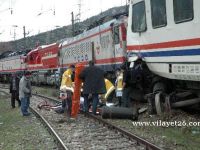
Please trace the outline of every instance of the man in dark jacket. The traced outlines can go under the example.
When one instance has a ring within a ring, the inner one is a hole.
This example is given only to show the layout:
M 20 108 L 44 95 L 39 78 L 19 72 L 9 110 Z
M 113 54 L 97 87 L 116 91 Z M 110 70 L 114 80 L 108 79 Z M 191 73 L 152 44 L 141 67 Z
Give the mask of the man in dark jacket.
M 143 90 L 142 87 L 143 75 L 143 71 L 141 59 L 136 59 L 133 66 L 130 69 L 130 64 L 129 62 L 125 62 L 124 66 L 121 67 L 124 69 L 123 78 L 123 87 L 122 102 L 122 106 L 125 107 L 131 107 L 130 105 L 130 101 L 132 97 L 135 101 L 141 100 L 143 96 L 142 93 L 143 93 L 142 90 Z
M 11 100 L 11 107 L 14 108 L 15 108 L 15 100 L 18 101 L 18 106 L 22 105 L 21 104 L 20 100 L 19 99 L 19 80 L 20 80 L 18 76 L 16 76 L 18 75 L 14 73 L 13 75 L 12 73 L 12 77 L 10 82 L 10 86 Z
M 84 111 L 87 112 L 88 112 L 89 108 L 89 97 L 92 97 L 92 102 L 93 100 L 92 107 L 92 113 L 95 114 L 96 114 L 96 111 L 99 100 L 98 95 L 106 93 L 106 90 L 104 78 L 104 71 L 98 67 L 94 65 L 94 63 L 93 61 L 89 61 L 89 67 L 87 67 L 83 70 L 79 76 L 83 81 L 84 82 L 83 86 L 84 102 Z

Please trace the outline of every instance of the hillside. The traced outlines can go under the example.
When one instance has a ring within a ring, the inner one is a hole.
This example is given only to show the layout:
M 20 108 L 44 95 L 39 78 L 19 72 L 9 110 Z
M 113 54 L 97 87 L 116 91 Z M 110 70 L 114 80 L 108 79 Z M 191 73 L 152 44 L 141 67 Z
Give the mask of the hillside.
M 41 33 L 37 35 L 28 37 L 21 39 L 13 41 L 5 42 L 0 42 L 0 54 L 2 54 L 7 51 L 23 51 L 32 49 L 37 46 L 40 45 L 48 44 L 53 43 L 57 41 L 61 40 L 65 38 L 72 37 L 73 33 L 72 32 L 72 25 L 68 25 L 61 28 L 57 28 L 57 29 L 46 32 Z M 122 6 L 120 7 L 115 7 L 101 13 L 100 14 L 87 19 L 82 22 L 78 23 L 75 24 L 75 32 L 74 34 L 76 35 L 84 31 L 92 28 L 121 15 L 124 14 L 128 14 L 126 6 Z

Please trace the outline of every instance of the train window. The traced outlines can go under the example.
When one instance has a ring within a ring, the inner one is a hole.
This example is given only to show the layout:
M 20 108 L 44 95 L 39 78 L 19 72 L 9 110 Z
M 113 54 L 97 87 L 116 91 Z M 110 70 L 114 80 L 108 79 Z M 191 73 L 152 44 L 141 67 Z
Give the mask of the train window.
M 30 61 L 34 61 L 34 55 L 32 55 L 34 54 L 30 55 L 29 59 L 30 57 Z
M 174 5 L 174 19 L 175 23 L 179 23 L 188 21 L 192 20 L 194 16 L 193 7 L 193 0 L 175 0 L 173 1 Z
M 101 39 L 101 46 L 103 49 L 107 49 L 108 48 L 109 36 L 110 35 L 104 35 L 106 36 L 102 36 Z
M 132 31 L 135 32 L 142 32 L 146 31 L 147 27 L 146 22 L 145 5 L 145 2 L 143 1 L 141 2 L 140 2 L 132 6 Z
M 151 10 L 152 24 L 153 28 L 157 28 L 162 27 L 167 25 L 166 10 L 166 0 L 151 0 Z
M 119 26 L 115 26 L 113 29 L 113 34 L 114 38 L 113 36 L 114 40 L 114 44 L 119 44 L 120 41 L 119 36 Z

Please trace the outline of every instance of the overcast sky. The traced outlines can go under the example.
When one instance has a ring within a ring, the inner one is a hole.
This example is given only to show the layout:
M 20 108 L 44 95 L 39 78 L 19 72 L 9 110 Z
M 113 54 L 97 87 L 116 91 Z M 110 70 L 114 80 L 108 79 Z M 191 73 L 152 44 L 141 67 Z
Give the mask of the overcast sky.
M 28 36 L 37 34 L 48 30 L 52 30 L 60 26 L 60 27 L 65 26 L 71 24 L 71 13 L 73 10 L 75 17 L 79 12 L 79 7 L 81 10 L 81 21 L 85 20 L 85 19 L 97 14 L 110 8 L 117 6 L 125 5 L 127 0 L 0 0 L 0 42 L 23 38 L 23 26 L 26 26 L 26 31 L 30 34 L 26 36 Z M 11 13 L 11 7 L 13 12 Z M 53 14 L 55 9 L 55 15 Z M 81 1 L 81 8 L 80 6 Z

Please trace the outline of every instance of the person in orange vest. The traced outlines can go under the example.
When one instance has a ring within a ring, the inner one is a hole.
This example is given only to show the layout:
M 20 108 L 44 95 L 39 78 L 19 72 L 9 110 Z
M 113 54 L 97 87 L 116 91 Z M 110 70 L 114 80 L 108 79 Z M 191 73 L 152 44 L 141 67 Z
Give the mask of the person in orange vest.
M 60 97 L 62 100 L 62 111 L 63 113 L 66 109 L 67 115 L 69 118 L 71 115 L 72 100 L 72 96 L 74 91 L 73 83 L 74 79 L 74 71 L 75 67 L 74 65 L 70 65 L 68 69 L 63 73 L 62 78 L 60 89 L 61 93 L 60 91 Z

